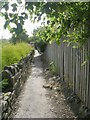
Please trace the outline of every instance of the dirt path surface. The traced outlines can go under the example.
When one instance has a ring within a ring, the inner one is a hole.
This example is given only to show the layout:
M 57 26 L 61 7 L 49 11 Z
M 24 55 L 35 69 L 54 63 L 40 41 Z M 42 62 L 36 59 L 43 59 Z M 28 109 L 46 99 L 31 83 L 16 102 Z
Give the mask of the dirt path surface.
M 30 77 L 29 77 L 24 86 L 22 91 L 17 100 L 18 105 L 18 109 L 17 110 L 13 112 L 13 118 L 58 118 L 56 117 L 62 118 L 66 118 L 70 117 L 72 118 L 74 117 L 74 113 L 70 110 L 69 106 L 65 103 L 64 98 L 64 97 L 61 93 L 61 96 L 59 96 L 59 102 L 56 102 L 55 99 L 52 99 L 54 96 L 51 98 L 50 93 L 48 90 L 43 87 L 43 86 L 45 83 L 45 79 L 43 74 L 43 70 L 42 63 L 40 59 L 40 54 L 36 51 L 35 50 L 34 63 L 32 66 L 32 69 Z

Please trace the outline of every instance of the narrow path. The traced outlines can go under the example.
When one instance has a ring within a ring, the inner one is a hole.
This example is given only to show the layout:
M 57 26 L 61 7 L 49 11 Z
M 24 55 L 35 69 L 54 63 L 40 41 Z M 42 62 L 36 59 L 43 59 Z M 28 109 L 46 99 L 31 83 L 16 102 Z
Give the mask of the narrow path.
M 57 116 L 58 115 L 54 112 L 53 112 L 52 108 L 54 107 L 52 103 L 48 94 L 49 94 L 47 90 L 44 88 L 43 87 L 43 86 L 45 82 L 44 76 L 43 75 L 42 62 L 41 62 L 39 53 L 36 50 L 34 58 L 34 65 L 33 63 L 32 68 L 31 74 L 30 76 L 26 82 L 22 91 L 21 92 L 20 96 L 19 96 L 17 101 L 18 101 L 19 108 L 17 110 L 14 114 L 13 118 L 56 118 Z M 60 106 L 58 106 L 57 110 L 61 109 L 60 108 Z M 70 114 L 70 109 L 69 112 Z M 64 107 L 63 108 L 64 110 Z

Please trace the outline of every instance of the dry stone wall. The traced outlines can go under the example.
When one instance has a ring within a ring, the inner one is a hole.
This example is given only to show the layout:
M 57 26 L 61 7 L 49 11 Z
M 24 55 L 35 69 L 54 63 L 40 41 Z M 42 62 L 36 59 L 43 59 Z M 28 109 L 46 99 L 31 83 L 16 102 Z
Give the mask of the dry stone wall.
M 5 66 L 4 69 L 1 74 L 2 76 L 2 80 L 8 79 L 9 86 L 5 89 L 4 87 L 4 91 L 3 89 L 0 99 L 1 102 L 0 109 L 1 107 L 0 112 L 1 114 L 2 112 L 1 117 L 1 118 L 5 120 L 8 119 L 9 116 L 12 110 L 12 107 L 15 102 L 17 97 L 19 94 L 20 90 L 21 90 L 23 85 L 27 79 L 27 78 L 29 75 L 30 74 L 31 62 L 33 58 L 34 54 L 34 50 L 24 58 L 23 59 L 18 62 L 20 63 L 14 64 L 11 66 Z

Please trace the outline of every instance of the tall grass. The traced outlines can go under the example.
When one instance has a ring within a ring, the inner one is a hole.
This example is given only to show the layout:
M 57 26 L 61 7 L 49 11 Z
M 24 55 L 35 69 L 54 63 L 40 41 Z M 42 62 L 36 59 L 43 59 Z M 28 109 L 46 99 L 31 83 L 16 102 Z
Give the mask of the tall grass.
M 2 68 L 2 41 L 0 39 L 0 72 Z
M 2 69 L 3 69 L 5 65 L 9 65 L 8 66 L 15 63 L 19 62 L 19 60 L 23 58 L 29 53 L 30 53 L 30 52 L 32 49 L 32 47 L 26 43 L 18 43 L 14 45 L 9 43 L 10 44 L 4 45 L 2 47 Z

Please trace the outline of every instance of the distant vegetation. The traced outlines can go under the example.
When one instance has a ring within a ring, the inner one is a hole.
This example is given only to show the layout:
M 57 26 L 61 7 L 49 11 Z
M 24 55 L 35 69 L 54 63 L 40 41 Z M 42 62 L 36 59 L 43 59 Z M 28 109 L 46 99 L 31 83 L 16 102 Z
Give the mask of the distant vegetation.
M 29 37 L 29 38 L 28 42 L 31 43 L 33 43 L 34 44 L 36 49 L 40 52 L 44 52 L 46 47 L 48 43 L 49 42 L 45 40 L 45 34 L 43 38 L 42 38 L 41 34 L 44 34 L 45 27 L 40 27 L 36 29 L 34 29 L 33 34 L 33 36 Z
M 20 43 L 16 43 L 15 45 L 10 43 L 7 44 L 3 43 L 2 46 L 2 69 L 3 69 L 5 65 L 9 65 L 8 66 L 15 63 L 19 62 L 19 60 L 23 58 L 29 53 L 31 53 L 29 52 L 33 49 L 32 48 L 29 44 L 22 42 Z

